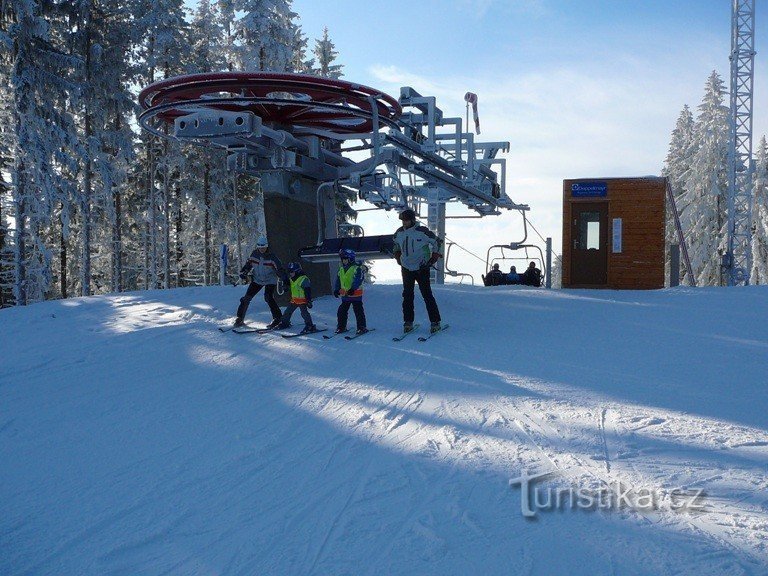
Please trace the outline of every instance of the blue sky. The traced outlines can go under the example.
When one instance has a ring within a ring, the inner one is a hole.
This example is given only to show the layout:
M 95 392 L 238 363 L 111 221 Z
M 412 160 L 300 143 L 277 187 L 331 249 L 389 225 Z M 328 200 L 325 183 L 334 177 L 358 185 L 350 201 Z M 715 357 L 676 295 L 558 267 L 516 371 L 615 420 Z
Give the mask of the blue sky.
M 516 201 L 531 205 L 530 219 L 543 235 L 553 237 L 556 252 L 561 252 L 563 178 L 659 175 L 674 124 L 684 104 L 697 108 L 708 76 L 715 69 L 728 84 L 730 39 L 730 2 L 726 0 L 665 1 L 531 0 L 442 0 L 370 2 L 363 0 L 295 0 L 293 5 L 310 40 L 319 37 L 326 25 L 344 66 L 345 79 L 373 86 L 397 97 L 400 86 L 410 85 L 423 94 L 435 95 L 448 116 L 464 116 L 464 92 L 478 93 L 482 140 L 509 140 L 507 193 Z M 449 221 L 447 235 L 484 257 L 488 245 L 518 240 L 522 232 L 519 214 L 510 213 L 494 218 Z M 766 71 L 759 54 L 768 31 L 758 4 L 756 33 L 755 140 L 767 131 L 762 108 Z M 373 212 L 362 219 L 367 233 L 386 232 L 397 224 L 396 216 Z M 478 260 L 456 253 L 450 267 L 474 273 L 478 279 L 483 267 Z M 377 274 L 384 279 L 396 276 L 395 266 L 377 264 Z

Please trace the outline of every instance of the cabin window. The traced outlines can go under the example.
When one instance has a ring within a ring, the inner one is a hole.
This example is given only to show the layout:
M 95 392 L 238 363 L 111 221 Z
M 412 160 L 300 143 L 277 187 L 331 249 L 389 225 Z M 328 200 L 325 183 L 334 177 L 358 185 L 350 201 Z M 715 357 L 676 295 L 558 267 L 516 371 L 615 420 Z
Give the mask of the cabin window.
M 580 213 L 579 230 L 579 248 L 588 250 L 591 249 L 600 250 L 600 212 L 584 211 Z

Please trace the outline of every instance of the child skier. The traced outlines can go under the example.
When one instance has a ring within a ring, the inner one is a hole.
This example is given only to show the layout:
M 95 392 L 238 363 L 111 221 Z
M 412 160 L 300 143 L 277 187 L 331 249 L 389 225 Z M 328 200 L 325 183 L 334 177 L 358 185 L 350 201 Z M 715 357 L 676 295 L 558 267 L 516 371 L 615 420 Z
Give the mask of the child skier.
M 291 300 L 284 312 L 278 328 L 283 329 L 289 327 L 292 314 L 298 308 L 305 323 L 302 333 L 307 333 L 316 332 L 317 328 L 313 323 L 311 316 L 308 310 L 312 308 L 311 285 L 310 281 L 307 276 L 303 272 L 299 263 L 293 262 L 288 265 L 288 272 L 290 279 Z
M 267 328 L 275 328 L 281 321 L 281 311 L 274 297 L 275 289 L 279 278 L 287 284 L 287 276 L 279 259 L 272 253 L 268 251 L 268 242 L 266 236 L 261 236 L 257 239 L 256 247 L 240 271 L 240 278 L 246 280 L 250 273 L 251 281 L 245 294 L 240 300 L 234 327 L 244 326 L 244 319 L 249 305 L 252 299 L 264 287 L 264 298 L 274 319 Z
M 337 326 L 336 333 L 341 333 L 346 331 L 349 309 L 352 305 L 356 320 L 357 334 L 363 334 L 367 332 L 366 321 L 362 299 L 363 292 L 362 287 L 364 279 L 363 267 L 356 262 L 356 253 L 350 249 L 342 249 L 339 253 L 341 263 L 336 280 L 333 294 L 337 299 L 340 295 L 342 300 L 337 312 Z

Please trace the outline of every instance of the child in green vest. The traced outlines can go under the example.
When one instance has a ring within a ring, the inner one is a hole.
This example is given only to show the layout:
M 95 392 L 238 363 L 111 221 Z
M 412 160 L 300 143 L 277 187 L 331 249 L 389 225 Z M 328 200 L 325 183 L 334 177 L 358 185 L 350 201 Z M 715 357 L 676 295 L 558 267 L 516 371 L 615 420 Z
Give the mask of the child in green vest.
M 305 323 L 302 333 L 316 332 L 317 328 L 314 324 L 308 309 L 312 309 L 311 284 L 308 278 L 303 272 L 299 263 L 293 262 L 287 266 L 290 281 L 291 299 L 282 316 L 280 324 L 278 328 L 283 329 L 289 327 L 292 314 L 298 308 Z
M 337 326 L 336 333 L 346 332 L 349 307 L 352 306 L 356 318 L 357 334 L 367 333 L 366 321 L 362 299 L 363 293 L 362 286 L 364 279 L 363 267 L 356 262 L 356 253 L 350 249 L 342 249 L 339 253 L 341 263 L 335 283 L 334 294 L 336 298 L 341 296 L 342 300 L 337 312 Z

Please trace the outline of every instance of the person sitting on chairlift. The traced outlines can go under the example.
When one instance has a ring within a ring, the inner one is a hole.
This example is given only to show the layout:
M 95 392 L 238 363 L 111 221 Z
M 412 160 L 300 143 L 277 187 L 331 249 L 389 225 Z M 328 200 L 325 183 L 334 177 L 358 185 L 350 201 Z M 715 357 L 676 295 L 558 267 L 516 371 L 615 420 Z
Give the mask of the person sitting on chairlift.
M 486 278 L 488 286 L 496 286 L 506 284 L 506 277 L 503 272 L 499 269 L 499 264 L 495 263 Z
M 517 272 L 515 266 L 511 266 L 509 274 L 507 276 L 507 283 L 513 285 L 520 284 L 520 276 Z
M 527 285 L 537 287 L 541 287 L 541 270 L 536 267 L 536 263 L 531 261 L 528 268 L 523 275 L 521 279 L 521 283 Z

